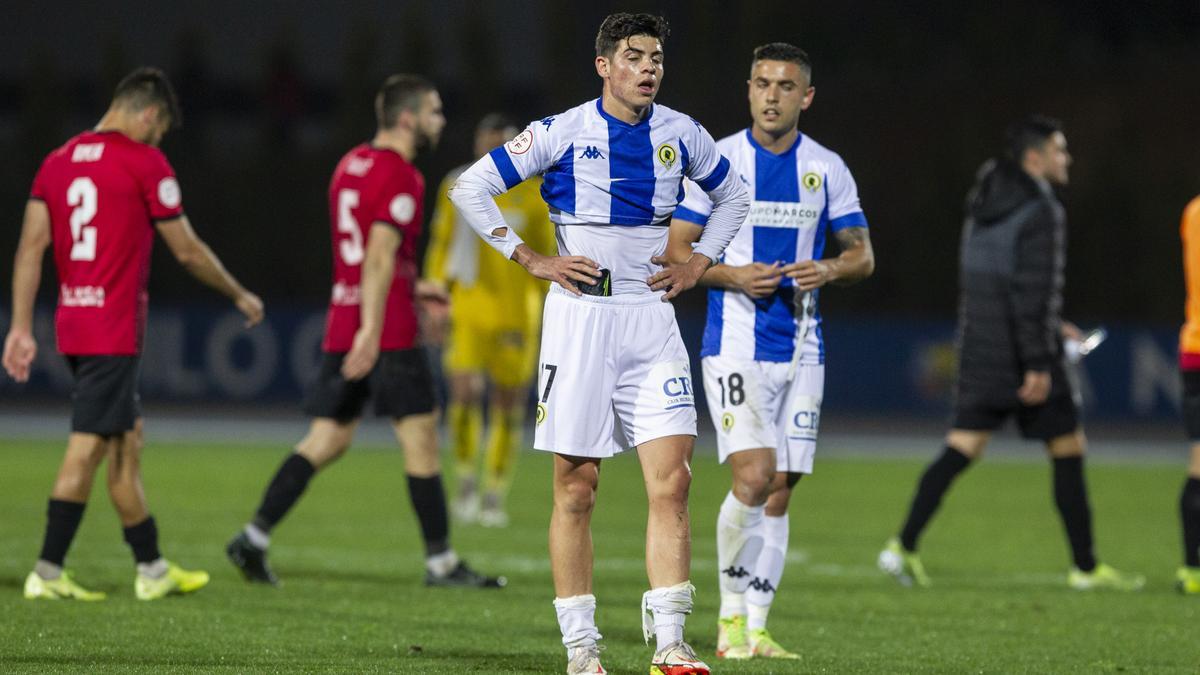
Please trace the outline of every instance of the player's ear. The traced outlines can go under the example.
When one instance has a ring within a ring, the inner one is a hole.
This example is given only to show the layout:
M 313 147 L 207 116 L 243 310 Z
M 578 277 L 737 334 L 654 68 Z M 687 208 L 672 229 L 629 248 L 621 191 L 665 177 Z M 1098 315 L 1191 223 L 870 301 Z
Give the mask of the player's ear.
M 801 107 L 802 111 L 806 110 L 812 105 L 815 95 L 815 87 L 809 86 L 806 91 L 804 97 Z
M 610 63 L 608 58 L 603 56 L 597 56 L 595 60 L 595 66 L 597 74 L 602 78 L 607 79 L 609 76 Z

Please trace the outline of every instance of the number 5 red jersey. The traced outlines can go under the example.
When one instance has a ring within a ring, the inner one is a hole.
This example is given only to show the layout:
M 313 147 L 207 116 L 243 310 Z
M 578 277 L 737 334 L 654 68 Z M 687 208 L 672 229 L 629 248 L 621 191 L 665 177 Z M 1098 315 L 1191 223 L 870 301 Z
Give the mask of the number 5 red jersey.
M 414 287 L 417 274 L 416 251 L 423 220 L 424 178 L 416 168 L 395 151 L 363 144 L 354 148 L 341 159 L 330 182 L 329 195 L 333 256 L 333 287 L 322 349 L 327 352 L 347 352 L 360 325 L 361 273 L 369 233 L 373 224 L 378 223 L 397 228 L 402 238 L 396 255 L 395 270 L 386 301 L 381 344 L 381 350 L 409 349 L 415 346 L 418 326 L 413 300 Z
M 87 132 L 78 135 L 46 157 L 34 181 L 30 197 L 45 202 L 49 212 L 59 290 L 56 324 L 58 351 L 72 355 L 135 355 L 141 350 L 148 304 L 147 285 L 154 234 L 153 222 L 177 218 L 183 214 L 180 189 L 173 170 L 160 149 L 133 140 L 118 132 Z

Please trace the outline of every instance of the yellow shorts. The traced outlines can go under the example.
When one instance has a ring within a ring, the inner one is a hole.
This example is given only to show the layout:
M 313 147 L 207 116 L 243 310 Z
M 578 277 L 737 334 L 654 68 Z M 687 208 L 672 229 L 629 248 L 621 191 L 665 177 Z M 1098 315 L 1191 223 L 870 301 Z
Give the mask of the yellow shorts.
M 484 371 L 495 385 L 512 388 L 528 385 L 534 374 L 538 352 L 537 330 L 528 328 L 515 330 L 510 327 L 489 326 L 462 316 L 454 318 L 450 331 L 448 345 L 444 352 L 444 367 L 447 373 Z

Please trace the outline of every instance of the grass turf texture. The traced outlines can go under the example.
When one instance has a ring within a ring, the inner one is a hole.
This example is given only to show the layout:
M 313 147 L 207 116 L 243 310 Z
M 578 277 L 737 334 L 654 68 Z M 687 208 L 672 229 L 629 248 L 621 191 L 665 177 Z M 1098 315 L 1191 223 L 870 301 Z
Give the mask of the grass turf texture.
M 310 671 L 447 673 L 562 672 L 565 662 L 555 619 L 545 537 L 550 501 L 549 459 L 539 453 L 523 456 L 510 502 L 514 525 L 505 530 L 453 527 L 455 546 L 475 567 L 509 576 L 510 587 L 499 592 L 424 588 L 421 549 L 396 450 L 358 448 L 311 484 L 307 496 L 275 532 L 271 561 L 286 585 L 280 590 L 246 584 L 224 558 L 223 545 L 250 514 L 285 448 L 150 443 L 142 465 L 165 555 L 185 566 L 209 570 L 213 583 L 194 596 L 142 604 L 134 599 L 132 561 L 100 478 L 67 563 L 85 586 L 110 593 L 104 603 L 28 602 L 20 589 L 41 544 L 46 495 L 61 456 L 61 443 L 0 443 L 3 460 L 0 531 L 0 667 L 4 672 L 89 671 L 156 672 L 167 670 L 239 672 Z M 692 504 L 697 608 L 687 624 L 691 643 L 722 673 L 811 672 L 1195 672 L 1200 663 L 1196 637 L 1200 599 L 1177 596 L 1169 584 L 1179 558 L 1176 498 L 1183 466 L 1095 464 L 1088 469 L 1101 560 L 1149 575 L 1148 587 L 1138 594 L 1078 593 L 1065 588 L 1067 549 L 1051 500 L 1047 464 L 991 462 L 974 468 L 957 483 L 923 543 L 924 560 L 936 586 L 927 590 L 902 589 L 873 569 L 875 555 L 897 525 L 921 468 L 921 461 L 881 459 L 819 460 L 817 475 L 803 480 L 792 503 L 791 556 L 769 624 L 777 640 L 804 655 L 803 662 L 717 662 L 713 656 L 717 604 L 714 519 L 728 482 L 726 470 L 708 453 L 696 459 Z M 652 650 L 642 644 L 637 608 L 646 584 L 642 556 L 645 503 L 637 460 L 631 455 L 604 462 L 595 521 L 597 619 L 607 646 L 603 662 L 612 673 L 645 672 Z

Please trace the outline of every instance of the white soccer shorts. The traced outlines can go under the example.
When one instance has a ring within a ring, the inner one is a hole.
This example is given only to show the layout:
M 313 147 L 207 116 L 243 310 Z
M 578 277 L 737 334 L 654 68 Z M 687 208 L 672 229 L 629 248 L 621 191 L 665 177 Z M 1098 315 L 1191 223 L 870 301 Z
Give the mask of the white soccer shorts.
M 539 367 L 534 448 L 578 457 L 605 458 L 657 438 L 674 435 L 696 435 L 696 416 L 689 360 L 677 326 L 673 306 L 652 295 L 600 297 L 588 296 L 576 297 L 554 286 L 545 302 Z
M 791 364 L 741 359 L 717 355 L 703 358 L 702 365 L 705 393 L 711 417 L 718 439 L 719 458 L 723 464 L 732 453 L 759 448 L 775 448 L 777 456 L 777 471 L 811 475 L 817 437 L 824 382 L 824 365 L 797 365 L 794 380 L 787 380 Z

